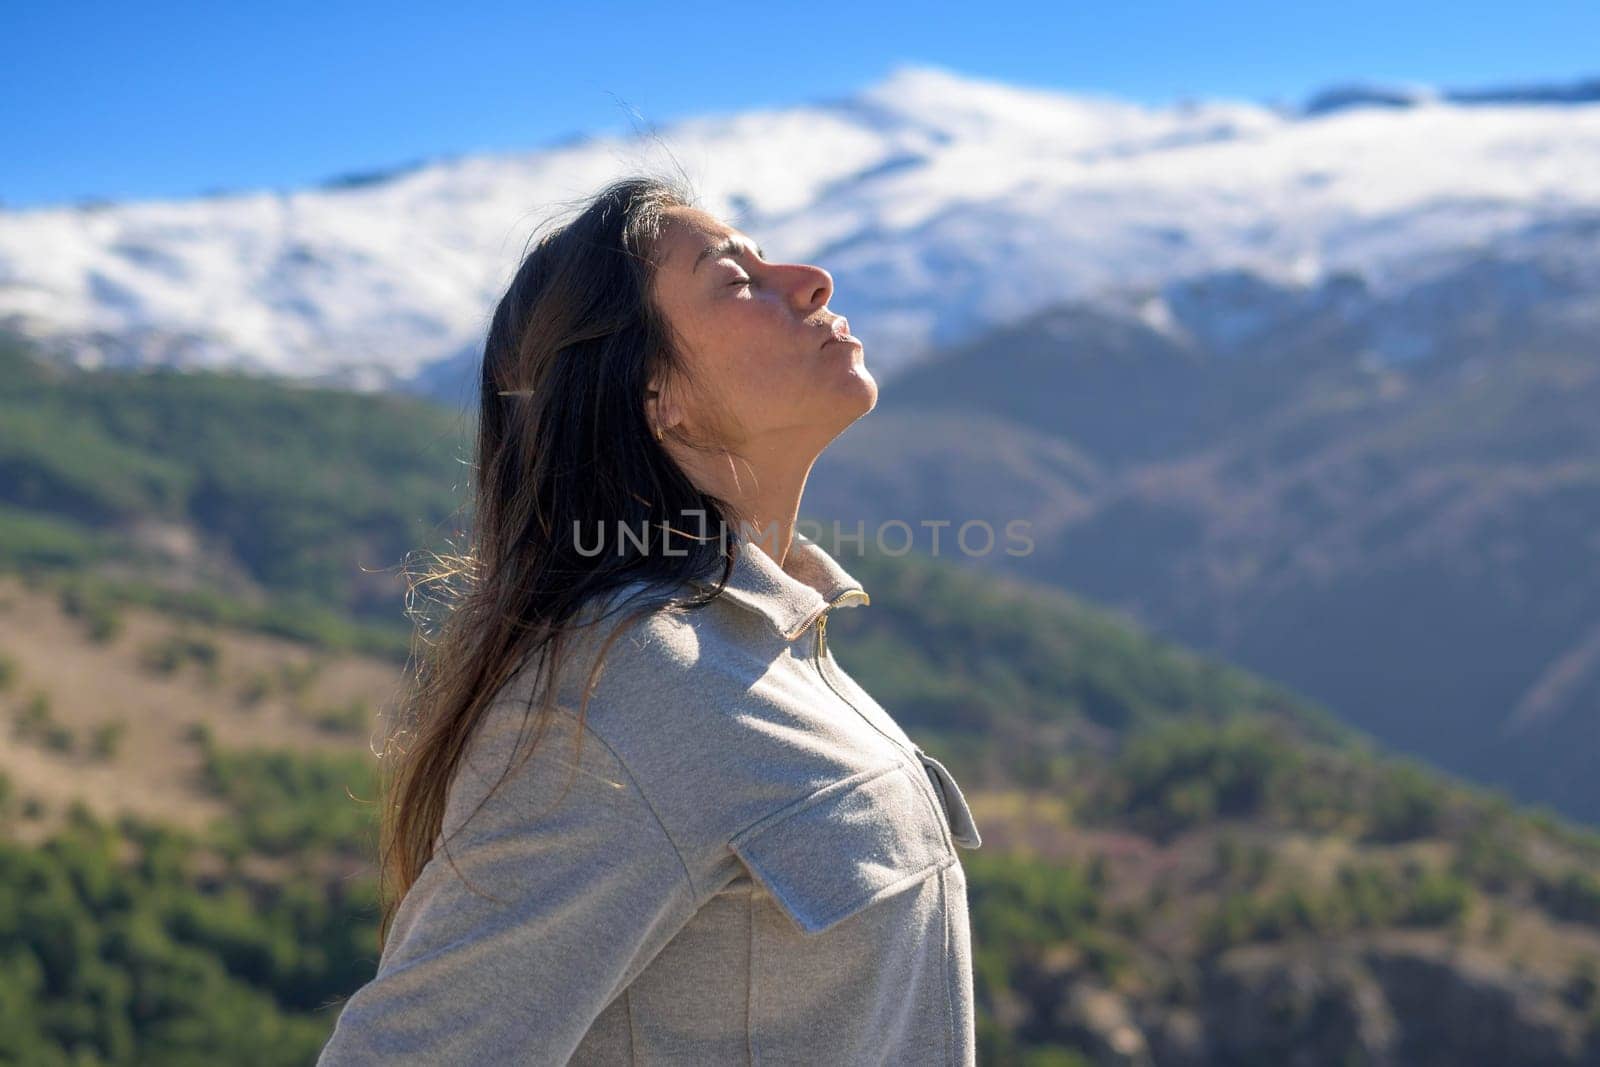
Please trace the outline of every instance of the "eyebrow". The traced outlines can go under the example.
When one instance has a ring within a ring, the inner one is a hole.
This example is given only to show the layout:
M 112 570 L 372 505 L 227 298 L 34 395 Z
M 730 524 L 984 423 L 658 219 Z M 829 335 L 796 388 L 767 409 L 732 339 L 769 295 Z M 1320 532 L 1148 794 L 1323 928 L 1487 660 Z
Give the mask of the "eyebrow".
M 705 247 L 698 255 L 691 270 L 693 274 L 705 259 L 738 254 L 742 252 L 747 254 L 753 250 L 755 255 L 760 258 L 765 259 L 765 255 L 759 245 L 751 246 L 746 244 L 736 237 L 730 235 L 718 244 Z

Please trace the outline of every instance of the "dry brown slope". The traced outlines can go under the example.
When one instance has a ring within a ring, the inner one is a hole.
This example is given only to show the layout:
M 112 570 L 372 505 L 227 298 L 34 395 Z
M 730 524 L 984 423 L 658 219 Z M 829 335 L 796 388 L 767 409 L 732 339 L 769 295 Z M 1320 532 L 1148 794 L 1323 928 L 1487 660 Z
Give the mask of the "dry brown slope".
M 404 679 L 404 668 L 392 662 L 349 654 L 333 655 L 300 643 L 263 634 L 186 622 L 150 609 L 118 607 L 118 630 L 108 641 L 93 640 L 85 621 L 66 612 L 56 591 L 4 574 L 0 579 L 0 655 L 10 664 L 10 680 L 0 692 L 0 771 L 10 779 L 15 803 L 42 802 L 42 816 L 17 820 L 18 834 L 35 839 L 77 798 L 101 815 L 130 812 L 198 830 L 224 809 L 203 788 L 199 747 L 187 738 L 192 727 L 203 723 L 221 745 L 350 749 L 377 742 L 382 729 L 377 717 L 390 709 Z M 48 703 L 48 718 L 72 739 L 70 748 L 52 746 L 41 731 L 23 726 L 42 693 Z M 184 637 L 197 638 L 200 656 L 183 659 L 169 672 L 151 664 L 162 647 Z M 95 729 L 119 720 L 126 725 L 109 759 L 92 751 Z M 342 722 L 339 727 L 317 725 L 323 715 Z

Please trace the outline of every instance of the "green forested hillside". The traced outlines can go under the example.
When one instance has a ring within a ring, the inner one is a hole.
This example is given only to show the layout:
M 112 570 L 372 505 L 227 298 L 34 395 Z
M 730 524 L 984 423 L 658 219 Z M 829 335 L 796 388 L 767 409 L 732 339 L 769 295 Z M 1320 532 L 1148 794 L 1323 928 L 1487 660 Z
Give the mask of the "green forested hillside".
M 1552 1063 L 1582 1063 L 1594 1054 L 1600 933 L 1600 840 L 1541 813 L 1519 812 L 1500 797 L 1384 757 L 1271 687 L 1224 667 L 1192 659 L 1064 597 L 999 588 L 978 577 L 908 560 L 895 567 L 916 594 L 916 630 L 899 626 L 888 575 L 869 579 L 883 598 L 839 616 L 839 655 L 924 745 L 959 771 L 986 839 L 961 857 L 970 877 L 983 1063 L 1145 1062 L 1111 1055 L 1118 1040 L 1166 1062 L 1266 1062 L 1272 1049 L 1306 1049 L 1309 1063 L 1340 1063 L 1372 1052 L 1374 1010 L 1397 1016 L 1390 1053 L 1420 1045 L 1484 1063 L 1450 1026 L 1470 997 L 1495 1020 L 1474 1038 L 1505 1050 L 1546 1043 Z M 357 741 L 321 756 L 268 747 L 228 748 L 199 729 L 204 789 L 230 812 L 194 840 L 128 819 L 111 825 L 77 812 L 48 844 L 0 849 L 0 997 L 10 1048 L 20 1062 L 134 1062 L 133 1049 L 157 1062 L 303 1063 L 377 957 L 372 871 L 374 763 Z M 929 682 L 909 682 L 877 666 L 905 647 L 927 648 Z M 976 647 L 967 628 L 1009 604 L 1008 643 Z M 989 676 L 1011 703 L 970 705 L 962 686 Z M 1243 1028 L 1232 1015 L 1268 995 L 1288 999 Z M 27 820 L 26 796 L 5 797 L 6 825 Z
M 96 588 L 353 647 L 404 650 L 398 568 L 407 552 L 452 536 L 467 477 L 464 421 L 431 404 L 387 396 L 365 396 L 231 374 L 75 370 L 37 362 L 19 340 L 0 337 L 0 567 L 51 570 L 97 579 Z
M 930 559 L 839 555 L 872 593 L 872 604 L 837 612 L 829 635 L 839 659 L 966 787 L 986 843 L 961 857 L 971 885 L 982 1063 L 1579 1063 L 1600 1061 L 1600 842 L 1590 833 L 1383 753 L 1286 689 L 1158 640 L 1084 602 Z M 62 584 L 102 638 L 113 641 L 119 594 L 229 623 L 299 634 L 324 648 L 403 648 L 399 585 L 368 584 L 357 565 L 387 566 L 427 539 L 455 506 L 460 427 L 439 412 L 387 399 L 328 394 L 234 377 L 62 373 L 34 367 L 14 351 L 0 396 L 0 503 L 6 564 Z M 200 751 L 198 789 L 228 812 L 203 835 L 76 812 L 44 842 L 23 840 L 39 809 L 26 789 L 0 781 L 0 1063 L 309 1063 L 344 997 L 376 964 L 371 756 L 362 736 L 331 736 L 326 753 L 224 744 L 198 728 L 186 740 Z M 0 664 L 0 730 L 22 745 L 30 704 Z M 169 539 L 140 539 L 157 522 Z
M 317 1010 L 364 980 L 373 968 L 376 904 L 371 880 L 297 876 L 263 882 L 231 864 L 216 874 L 199 873 L 196 846 L 186 835 L 131 819 L 111 825 L 81 810 L 46 844 L 34 848 L 0 839 L 0 1062 L 33 1066 L 98 1064 L 305 1064 L 313 1062 L 329 1028 Z

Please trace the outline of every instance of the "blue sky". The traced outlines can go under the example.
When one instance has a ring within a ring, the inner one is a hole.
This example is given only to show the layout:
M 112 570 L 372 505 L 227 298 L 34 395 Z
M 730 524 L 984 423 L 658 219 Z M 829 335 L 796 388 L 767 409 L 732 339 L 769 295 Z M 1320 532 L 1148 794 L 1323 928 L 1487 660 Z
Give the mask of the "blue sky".
M 1251 3 L 1043 3 L 930 8 L 923 2 L 805 6 L 779 3 L 454 4 L 429 6 L 391 3 L 160 4 L 40 3 L 9 5 L 0 70 L 0 206 L 13 208 L 82 200 L 184 197 L 222 189 L 289 188 L 432 156 L 529 148 L 576 131 L 623 132 L 697 113 L 723 113 L 847 94 L 906 61 L 1033 86 L 1111 95 L 1153 104 L 1189 97 L 1229 97 L 1291 104 L 1336 81 L 1421 82 L 1448 88 L 1573 79 L 1599 74 L 1600 4 L 1585 2 L 1405 4 L 1351 0 L 1337 4 Z

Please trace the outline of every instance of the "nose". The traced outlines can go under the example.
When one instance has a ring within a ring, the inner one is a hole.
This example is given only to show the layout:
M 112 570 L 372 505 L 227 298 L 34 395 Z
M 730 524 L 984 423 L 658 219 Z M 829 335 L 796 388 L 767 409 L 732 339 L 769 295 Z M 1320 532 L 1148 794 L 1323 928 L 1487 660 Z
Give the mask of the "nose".
M 833 281 L 830 273 L 821 267 L 810 265 L 797 265 L 797 281 L 795 288 L 801 300 L 801 309 L 804 314 L 825 306 L 833 292 Z

